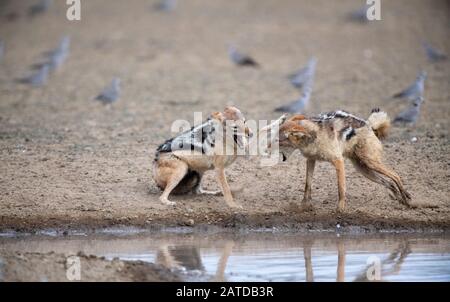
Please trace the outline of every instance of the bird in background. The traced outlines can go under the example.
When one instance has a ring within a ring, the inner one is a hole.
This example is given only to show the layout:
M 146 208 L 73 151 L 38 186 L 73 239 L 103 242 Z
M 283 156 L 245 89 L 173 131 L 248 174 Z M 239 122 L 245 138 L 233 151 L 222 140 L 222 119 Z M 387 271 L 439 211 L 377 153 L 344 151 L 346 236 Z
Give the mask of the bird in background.
M 232 45 L 228 47 L 228 52 L 229 56 L 233 63 L 240 66 L 245 66 L 258 67 L 260 66 L 253 58 L 246 54 L 242 53 L 238 51 L 236 45 Z
M 45 64 L 34 73 L 29 76 L 30 77 L 23 78 L 18 80 L 19 83 L 25 84 L 29 84 L 34 87 L 39 87 L 43 86 L 47 83 L 48 79 L 49 73 L 50 68 L 48 64 Z
M 57 69 L 64 63 L 67 58 L 69 54 L 70 42 L 70 37 L 68 36 L 64 36 L 61 40 L 57 48 L 46 53 L 46 62 L 39 64 L 33 66 L 39 68 L 43 65 L 46 64 L 50 65 L 49 66 L 51 71 L 53 71 Z
M 55 53 L 48 58 L 48 62 L 49 66 L 52 71 L 58 69 L 65 61 L 68 55 L 68 53 L 60 52 L 56 52 L 58 53 Z
M 409 87 L 404 90 L 393 95 L 394 98 L 405 98 L 410 100 L 414 100 L 418 98 L 419 97 L 423 97 L 424 95 L 424 89 L 425 81 L 427 77 L 427 73 L 424 71 L 420 71 L 416 78 L 415 82 L 409 86 Z
M 429 43 L 425 42 L 422 43 L 423 46 L 428 59 L 431 62 L 436 62 L 443 61 L 448 59 L 448 56 L 440 51 L 432 47 Z
M 40 14 L 45 13 L 50 7 L 51 6 L 53 1 L 51 0 L 40 0 L 40 1 L 33 5 L 29 8 L 28 14 L 33 17 Z
M 5 45 L 4 41 L 0 39 L 0 63 L 4 55 L 5 51 Z
M 120 96 L 121 89 L 120 88 L 120 80 L 118 77 L 114 77 L 110 85 L 105 88 L 95 99 L 103 103 L 104 104 L 110 104 L 116 101 L 117 101 Z
M 33 69 L 40 69 L 44 65 L 49 65 L 50 71 L 54 71 L 60 67 L 66 60 L 69 54 L 70 42 L 70 36 L 64 36 L 61 40 L 56 48 L 44 53 L 45 57 L 45 61 L 32 66 Z
M 296 100 L 286 105 L 281 106 L 276 108 L 275 111 L 277 112 L 298 113 L 303 113 L 307 107 L 308 107 L 313 85 L 313 78 L 310 78 L 304 85 L 303 91 L 299 99 Z
M 308 81 L 314 77 L 317 60 L 317 59 L 313 57 L 311 58 L 310 58 L 306 66 L 297 71 L 296 73 L 289 76 L 290 82 L 291 80 L 292 85 L 298 88 L 302 88 Z
M 424 101 L 423 97 L 419 96 L 414 101 L 407 109 L 400 113 L 395 117 L 393 122 L 396 124 L 407 124 L 414 125 L 417 121 L 418 118 L 420 114 L 421 106 Z
M 71 40 L 70 36 L 66 35 L 61 38 L 59 43 L 57 47 L 54 49 L 50 51 L 44 53 L 45 56 L 49 57 L 56 54 L 61 53 L 63 53 L 68 54 L 69 52 Z
M 169 12 L 167 11 L 172 11 L 176 8 L 177 2 L 176 0 L 161 0 L 161 1 L 155 4 L 154 8 L 157 10 L 164 11 Z
M 365 23 L 369 21 L 367 17 L 367 11 L 369 7 L 370 6 L 366 5 L 354 11 L 349 13 L 349 17 L 348 15 L 349 20 L 356 22 Z

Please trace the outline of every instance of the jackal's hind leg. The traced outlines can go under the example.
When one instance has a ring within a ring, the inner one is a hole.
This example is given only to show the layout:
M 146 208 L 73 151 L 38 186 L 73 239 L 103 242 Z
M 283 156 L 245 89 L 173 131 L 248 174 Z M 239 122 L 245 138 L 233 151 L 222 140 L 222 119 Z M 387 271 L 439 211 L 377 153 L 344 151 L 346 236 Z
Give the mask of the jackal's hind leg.
M 353 163 L 355 168 L 364 176 L 368 179 L 385 187 L 391 191 L 392 195 L 391 195 L 394 199 L 398 199 L 402 197 L 396 186 L 391 180 L 383 178 L 381 175 L 372 170 L 367 167 L 364 163 L 357 160 L 352 160 Z
M 169 195 L 177 186 L 183 179 L 187 173 L 188 171 L 188 166 L 184 163 L 180 161 L 179 161 L 176 166 L 173 167 L 169 176 L 168 177 L 166 182 L 167 182 L 163 192 L 159 199 L 160 199 L 161 203 L 165 204 L 166 205 L 175 205 L 176 203 L 169 200 L 168 197 Z
M 410 203 L 411 199 L 411 195 L 406 191 L 400 178 L 395 172 L 389 169 L 384 165 L 381 163 L 379 163 L 370 168 L 390 179 L 395 183 L 400 194 L 399 198 L 398 199 L 401 204 L 411 207 L 415 207 Z
M 412 206 L 410 203 L 411 198 L 410 194 L 406 191 L 400 178 L 397 174 L 389 169 L 383 164 L 378 161 L 369 160 L 364 158 L 362 159 L 352 161 L 357 169 L 365 176 L 369 179 L 382 185 L 389 189 L 397 200 L 399 200 L 400 203 L 411 207 Z

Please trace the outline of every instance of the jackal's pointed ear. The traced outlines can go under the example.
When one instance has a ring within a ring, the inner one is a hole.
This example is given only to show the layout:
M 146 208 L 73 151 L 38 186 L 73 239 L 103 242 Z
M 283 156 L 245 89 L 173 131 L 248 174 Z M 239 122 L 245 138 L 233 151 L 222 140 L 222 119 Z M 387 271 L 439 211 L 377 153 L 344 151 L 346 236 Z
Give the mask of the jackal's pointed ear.
M 220 112 L 214 112 L 211 114 L 211 118 L 215 119 L 221 122 L 222 124 L 225 120 L 225 119 L 224 115 Z
M 309 134 L 307 130 L 303 127 L 297 124 L 296 124 L 294 125 L 293 125 L 287 129 L 286 129 L 284 133 L 285 133 L 286 137 L 295 136 L 293 137 L 301 138 L 307 136 L 305 137 L 309 137 Z
M 288 120 L 291 121 L 298 121 L 306 119 L 306 116 L 299 114 L 293 116 Z

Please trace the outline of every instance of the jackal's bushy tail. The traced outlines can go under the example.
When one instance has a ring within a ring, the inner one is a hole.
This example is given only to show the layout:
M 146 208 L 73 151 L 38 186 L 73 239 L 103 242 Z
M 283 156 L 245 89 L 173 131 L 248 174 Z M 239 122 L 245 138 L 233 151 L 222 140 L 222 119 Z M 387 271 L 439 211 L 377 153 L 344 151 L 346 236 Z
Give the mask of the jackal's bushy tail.
M 378 109 L 373 109 L 367 121 L 370 126 L 374 132 L 376 136 L 380 139 L 383 139 L 387 137 L 389 130 L 391 125 L 390 120 L 386 112 L 381 111 L 377 108 Z

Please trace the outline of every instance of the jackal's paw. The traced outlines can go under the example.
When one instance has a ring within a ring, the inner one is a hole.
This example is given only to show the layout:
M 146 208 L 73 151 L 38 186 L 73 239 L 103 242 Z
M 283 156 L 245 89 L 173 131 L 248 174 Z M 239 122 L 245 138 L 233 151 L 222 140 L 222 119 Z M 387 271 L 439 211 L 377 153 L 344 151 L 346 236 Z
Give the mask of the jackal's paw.
M 221 190 L 210 190 L 198 189 L 196 192 L 196 194 L 202 194 L 218 196 L 222 196 L 223 194 Z
M 242 210 L 243 208 L 243 206 L 239 204 L 235 203 L 230 203 L 229 206 L 234 209 Z
M 168 199 L 160 199 L 161 203 L 165 205 L 171 206 L 175 206 L 176 204 L 176 202 L 169 201 Z
M 338 204 L 337 208 L 337 212 L 340 213 L 344 213 L 345 211 L 345 202 L 340 201 Z
M 337 213 L 345 213 L 346 209 L 345 211 L 345 207 L 337 207 L 336 210 Z

